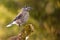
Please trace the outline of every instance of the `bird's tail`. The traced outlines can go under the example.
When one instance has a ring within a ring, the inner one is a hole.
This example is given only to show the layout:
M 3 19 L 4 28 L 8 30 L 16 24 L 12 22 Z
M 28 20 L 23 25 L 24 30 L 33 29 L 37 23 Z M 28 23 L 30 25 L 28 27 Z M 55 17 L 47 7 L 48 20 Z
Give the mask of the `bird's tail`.
M 10 27 L 14 24 L 16 24 L 15 20 L 14 22 L 11 23 L 6 26 L 6 27 Z
M 9 24 L 5 27 L 11 27 L 12 25 L 13 24 Z

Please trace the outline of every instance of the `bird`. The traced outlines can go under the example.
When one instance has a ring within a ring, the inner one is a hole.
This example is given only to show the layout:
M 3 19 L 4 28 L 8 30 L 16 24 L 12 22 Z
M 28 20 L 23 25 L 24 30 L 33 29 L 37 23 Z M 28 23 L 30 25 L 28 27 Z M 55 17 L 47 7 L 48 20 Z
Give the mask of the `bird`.
M 19 26 L 20 26 L 27 22 L 27 21 L 29 17 L 29 12 L 31 8 L 32 7 L 24 7 L 22 8 L 21 9 L 21 10 L 12 22 L 7 25 L 6 27 L 10 27 L 14 24 L 18 25 Z

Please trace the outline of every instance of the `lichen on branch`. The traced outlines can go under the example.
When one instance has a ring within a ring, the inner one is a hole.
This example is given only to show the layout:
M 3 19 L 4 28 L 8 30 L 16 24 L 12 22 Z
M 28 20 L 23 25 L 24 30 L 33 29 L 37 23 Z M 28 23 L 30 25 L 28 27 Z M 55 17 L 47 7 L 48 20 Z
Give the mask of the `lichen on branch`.
M 27 24 L 29 25 L 26 25 L 20 33 L 16 36 L 11 37 L 7 40 L 27 40 L 28 39 L 30 34 L 34 31 L 34 26 L 31 24 Z

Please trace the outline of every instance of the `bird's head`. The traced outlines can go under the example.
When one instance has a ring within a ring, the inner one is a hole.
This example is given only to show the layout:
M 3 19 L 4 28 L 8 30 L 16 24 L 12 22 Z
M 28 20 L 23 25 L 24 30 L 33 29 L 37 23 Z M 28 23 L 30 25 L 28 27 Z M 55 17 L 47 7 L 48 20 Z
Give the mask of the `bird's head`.
M 24 7 L 23 9 L 24 11 L 28 11 L 32 9 L 31 7 Z

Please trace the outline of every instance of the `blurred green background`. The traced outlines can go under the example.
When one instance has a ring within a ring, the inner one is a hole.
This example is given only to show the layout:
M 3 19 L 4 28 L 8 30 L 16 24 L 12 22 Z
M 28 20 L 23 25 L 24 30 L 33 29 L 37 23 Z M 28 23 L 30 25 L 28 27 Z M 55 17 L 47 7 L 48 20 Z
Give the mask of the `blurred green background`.
M 30 24 L 28 23 L 32 23 L 34 26 L 34 32 L 30 35 L 29 40 L 60 40 L 60 0 L 0 0 L 0 40 L 6 40 L 10 37 L 18 34 L 19 32 L 23 27 L 19 27 L 15 25 L 11 26 L 13 27 L 7 28 L 6 25 L 8 24 L 13 20 L 18 13 L 22 7 L 27 6 L 29 6 L 33 8 L 30 12 L 30 17 L 26 24 L 24 25 Z

